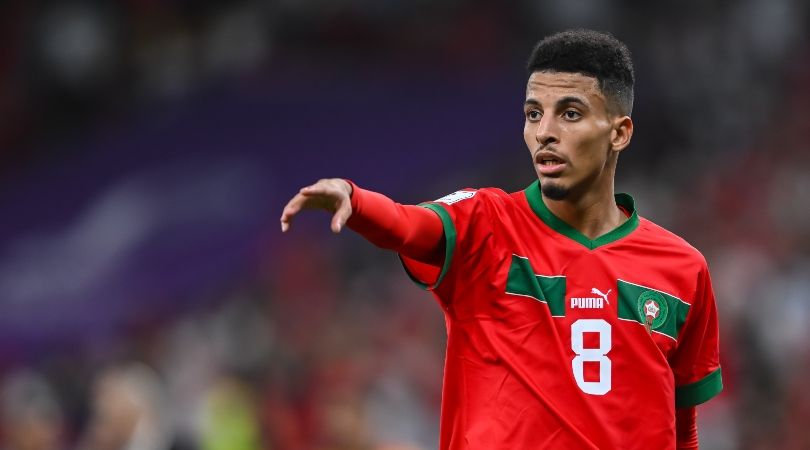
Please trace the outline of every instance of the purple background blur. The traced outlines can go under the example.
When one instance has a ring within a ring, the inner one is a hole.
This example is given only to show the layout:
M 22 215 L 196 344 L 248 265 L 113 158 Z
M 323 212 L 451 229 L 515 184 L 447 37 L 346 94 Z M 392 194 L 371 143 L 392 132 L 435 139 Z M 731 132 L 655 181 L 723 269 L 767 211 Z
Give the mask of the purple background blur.
M 618 165 L 617 190 L 633 193 L 641 214 L 682 235 L 706 255 L 713 275 L 721 321 L 725 393 L 698 409 L 702 449 L 810 449 L 810 394 L 804 385 L 810 366 L 810 6 L 799 0 L 648 2 L 588 0 L 496 2 L 492 1 L 304 0 L 218 2 L 137 0 L 115 2 L 69 1 L 4 2 L 0 14 L 0 448 L 11 450 L 105 449 L 432 449 L 438 443 L 438 417 L 445 335 L 442 314 L 430 296 L 410 284 L 393 254 L 376 249 L 351 232 L 332 236 L 324 212 L 299 216 L 291 233 L 282 236 L 277 220 L 285 203 L 302 186 L 323 177 L 341 176 L 407 204 L 428 200 L 467 186 L 526 187 L 535 177 L 521 137 L 525 58 L 538 38 L 567 27 L 591 27 L 612 32 L 630 46 L 636 67 L 635 137 Z

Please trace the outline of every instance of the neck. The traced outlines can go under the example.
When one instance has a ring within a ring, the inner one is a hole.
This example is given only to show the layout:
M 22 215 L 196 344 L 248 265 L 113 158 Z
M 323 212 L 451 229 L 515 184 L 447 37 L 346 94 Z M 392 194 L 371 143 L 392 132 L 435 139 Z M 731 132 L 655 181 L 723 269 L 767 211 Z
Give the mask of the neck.
M 592 191 L 580 196 L 575 196 L 561 200 L 552 200 L 542 195 L 542 199 L 548 209 L 557 217 L 590 239 L 594 239 L 613 230 L 629 219 L 616 204 L 612 185 L 607 189 Z

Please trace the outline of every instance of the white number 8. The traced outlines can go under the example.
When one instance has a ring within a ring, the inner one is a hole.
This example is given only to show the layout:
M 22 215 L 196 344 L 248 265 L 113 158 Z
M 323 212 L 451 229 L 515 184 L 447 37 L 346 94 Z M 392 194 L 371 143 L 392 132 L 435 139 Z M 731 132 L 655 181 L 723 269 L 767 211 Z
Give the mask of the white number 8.
M 571 325 L 571 346 L 576 355 L 572 361 L 572 367 L 575 379 L 577 384 L 584 393 L 595 395 L 603 395 L 611 390 L 611 374 L 612 362 L 606 355 L 612 348 L 611 325 L 602 319 L 579 319 Z M 599 381 L 584 381 L 584 362 L 599 362 Z M 584 348 L 583 341 L 584 332 L 594 332 L 599 334 L 599 348 Z

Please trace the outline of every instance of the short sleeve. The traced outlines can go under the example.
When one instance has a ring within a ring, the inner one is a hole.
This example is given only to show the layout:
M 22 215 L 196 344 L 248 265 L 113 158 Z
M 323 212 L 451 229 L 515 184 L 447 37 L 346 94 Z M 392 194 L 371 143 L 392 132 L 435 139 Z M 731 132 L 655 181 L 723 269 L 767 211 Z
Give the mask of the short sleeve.
M 682 334 L 679 340 L 677 349 L 671 361 L 676 389 L 676 407 L 681 408 L 693 406 L 706 402 L 721 392 L 723 387 L 721 370 L 719 360 L 719 330 L 716 304 L 708 269 L 705 264 L 699 273 L 695 298 L 689 310 Z
M 415 283 L 427 290 L 435 290 L 443 283 L 454 268 L 462 264 L 471 252 L 477 252 L 491 234 L 491 227 L 485 198 L 487 193 L 483 190 L 463 189 L 431 202 L 424 203 L 419 206 L 429 209 L 438 215 L 442 222 L 445 240 L 445 256 L 441 267 L 434 266 L 411 259 L 400 254 L 399 256 L 408 275 Z

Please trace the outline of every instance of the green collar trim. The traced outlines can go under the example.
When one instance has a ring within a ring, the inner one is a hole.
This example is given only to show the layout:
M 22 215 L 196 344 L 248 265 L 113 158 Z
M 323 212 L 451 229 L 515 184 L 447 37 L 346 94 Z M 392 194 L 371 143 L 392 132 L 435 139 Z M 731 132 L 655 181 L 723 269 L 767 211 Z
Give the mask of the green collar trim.
M 625 237 L 634 231 L 639 226 L 639 220 L 633 199 L 629 194 L 620 193 L 615 195 L 616 203 L 631 213 L 630 218 L 615 229 L 595 239 L 590 239 L 579 231 L 554 215 L 544 203 L 540 189 L 539 179 L 527 187 L 524 191 L 530 206 L 536 215 L 546 224 L 554 230 L 592 250 Z

